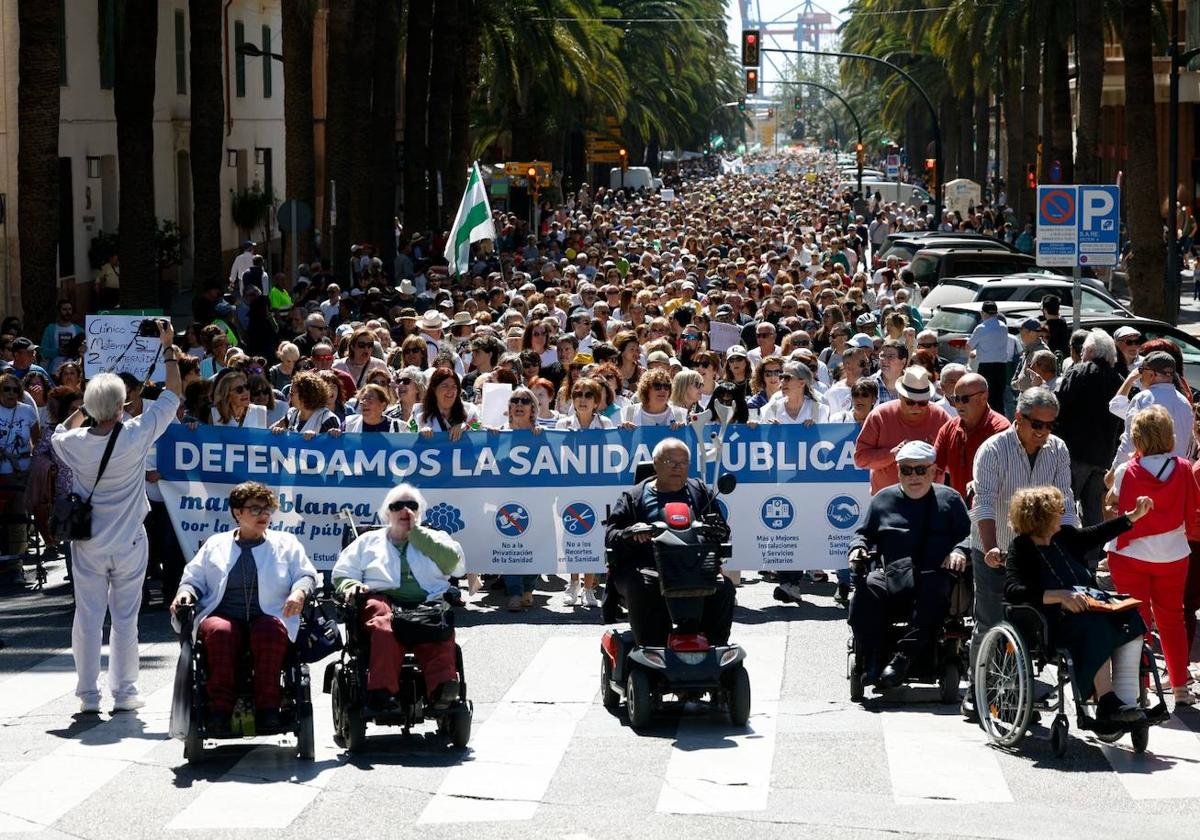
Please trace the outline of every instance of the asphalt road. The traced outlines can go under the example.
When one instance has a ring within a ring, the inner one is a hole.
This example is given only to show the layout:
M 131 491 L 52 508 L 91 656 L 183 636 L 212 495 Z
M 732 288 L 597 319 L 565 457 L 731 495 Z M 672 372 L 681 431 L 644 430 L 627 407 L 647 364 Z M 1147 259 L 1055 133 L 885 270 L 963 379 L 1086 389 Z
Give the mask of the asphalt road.
M 77 718 L 69 649 L 70 604 L 55 568 L 48 592 L 0 592 L 0 635 L 9 645 L 0 655 L 0 831 L 77 838 L 201 837 L 314 838 L 368 837 L 459 838 L 478 831 L 492 838 L 726 838 L 739 831 L 754 837 L 890 838 L 917 837 L 1027 838 L 1176 837 L 1194 834 L 1200 808 L 1200 714 L 1191 711 L 1152 731 L 1148 754 L 1134 757 L 1125 741 L 1111 749 L 1075 732 L 1066 759 L 1054 758 L 1042 729 L 1011 754 L 988 747 L 981 733 L 926 691 L 861 706 L 847 700 L 844 612 L 832 603 L 830 587 L 813 585 L 809 605 L 779 605 L 771 599 L 771 584 L 755 580 L 740 587 L 735 637 L 747 650 L 754 697 L 750 726 L 742 731 L 702 714 L 670 719 L 639 735 L 601 706 L 598 694 L 598 611 L 560 607 L 562 580 L 542 584 L 534 611 L 509 616 L 497 595 L 474 600 L 459 622 L 469 686 L 477 714 L 470 748 L 456 752 L 436 737 L 371 728 L 369 752 L 349 758 L 329 740 L 329 696 L 315 694 L 318 750 L 314 763 L 296 762 L 285 745 L 236 743 L 199 768 L 184 763 L 181 744 L 165 737 L 175 646 L 163 610 L 144 612 L 142 690 L 150 705 L 139 713 Z

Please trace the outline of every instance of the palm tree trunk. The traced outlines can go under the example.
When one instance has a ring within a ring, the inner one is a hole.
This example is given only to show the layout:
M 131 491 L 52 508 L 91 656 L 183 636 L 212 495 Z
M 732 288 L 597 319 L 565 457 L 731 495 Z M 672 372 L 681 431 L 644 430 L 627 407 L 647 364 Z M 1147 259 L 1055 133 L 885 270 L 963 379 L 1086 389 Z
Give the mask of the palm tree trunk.
M 327 20 L 328 57 L 325 155 L 325 206 L 322 239 L 323 256 L 328 259 L 337 280 L 344 288 L 349 279 L 350 231 L 351 145 L 354 141 L 352 130 L 351 66 L 354 2 L 331 3 Z
M 198 293 L 210 284 L 220 283 L 225 274 L 222 258 L 221 228 L 222 204 L 220 177 L 223 151 L 222 120 L 213 116 L 223 114 L 224 104 L 222 65 L 222 23 L 221 0 L 189 0 L 190 32 L 190 70 L 191 74 L 189 155 L 192 181 L 193 216 L 192 246 L 194 291 Z
M 1021 87 L 1022 69 L 1019 58 L 1010 52 L 1004 70 L 1003 95 L 1000 99 L 1004 115 L 1007 158 L 1004 173 L 1007 202 L 1014 210 L 1019 220 L 1023 219 L 1023 211 L 1028 206 L 1024 201 L 1025 190 L 1023 183 L 1025 175 L 1025 162 L 1022 157 L 1024 131 L 1023 108 L 1019 93 Z
M 1076 174 L 1079 184 L 1099 184 L 1100 170 L 1098 154 L 1100 118 L 1104 70 L 1105 66 L 1103 17 L 1099 14 L 1091 14 L 1081 9 L 1076 1 L 1076 46 L 1079 66 L 1077 74 L 1078 94 L 1078 118 L 1076 134 Z
M 957 101 L 959 133 L 958 176 L 972 180 L 976 178 L 974 171 L 974 129 L 975 125 L 974 114 L 974 84 L 971 80 L 967 95 L 960 97 Z
M 437 185 L 440 176 L 444 187 L 449 161 L 452 106 L 455 74 L 447 70 L 431 74 L 428 113 L 428 165 L 430 181 L 429 198 L 429 217 L 436 232 L 448 226 L 444 217 L 446 213 L 445 207 L 439 207 Z M 436 0 L 432 42 L 434 55 L 450 55 L 457 53 L 459 34 L 459 0 Z M 450 200 L 444 197 L 443 204 L 450 205 Z
M 959 165 L 960 138 L 959 110 L 955 101 L 948 96 L 941 99 L 939 104 L 940 118 L 943 134 L 943 151 L 945 158 L 940 176 L 942 183 L 957 176 Z M 938 189 L 942 188 L 940 183 Z
M 477 0 L 459 0 L 461 16 L 465 22 L 461 30 L 462 44 L 460 52 L 461 59 L 457 64 L 454 75 L 455 80 L 450 115 L 450 147 L 445 184 L 447 203 L 453 206 L 463 193 L 467 180 L 467 170 L 471 163 L 472 149 L 472 137 L 470 121 L 470 107 L 478 82 L 482 28 L 477 12 Z
M 986 87 L 976 88 L 976 95 L 974 103 L 974 140 L 975 144 L 974 177 L 981 185 L 985 185 L 989 182 L 988 161 L 991 135 L 990 126 L 989 92 Z
M 380 0 L 377 21 L 373 69 L 372 134 L 379 141 L 371 144 L 372 191 L 370 220 L 371 240 L 376 246 L 377 253 L 385 262 L 385 271 L 391 271 L 395 255 L 396 175 L 395 161 L 397 74 L 399 51 L 400 4 L 398 0 Z
M 1125 129 L 1128 152 L 1127 165 L 1128 187 L 1125 191 L 1132 252 L 1129 267 L 1129 283 L 1133 310 L 1143 317 L 1164 319 L 1169 310 L 1164 296 L 1165 256 L 1163 244 L 1163 219 L 1160 205 L 1153 64 L 1152 0 L 1122 0 L 1123 45 L 1125 66 Z
M 305 0 L 286 0 L 282 5 L 282 41 L 285 119 L 285 176 L 288 198 L 305 203 L 312 211 L 315 207 L 315 156 L 312 71 L 313 27 L 313 5 Z M 313 238 L 310 232 L 298 235 L 298 257 L 306 263 L 311 258 Z M 298 266 L 290 266 L 293 274 Z
M 1040 94 L 1040 53 L 1038 35 L 1030 28 L 1023 52 L 1021 90 L 1022 120 L 1022 142 L 1020 148 L 1024 173 L 1024 164 L 1036 165 L 1037 161 L 1037 147 L 1040 140 L 1038 131 L 1039 113 L 1038 105 Z M 1035 192 L 1029 189 L 1023 176 L 1015 187 L 1019 191 L 1023 216 L 1032 211 L 1036 198 Z
M 1068 55 L 1065 45 L 1055 37 L 1047 37 L 1047 53 L 1050 75 L 1046 85 L 1051 117 L 1048 134 L 1050 160 L 1060 162 L 1062 183 L 1075 183 L 1072 146 L 1072 115 L 1068 73 Z
M 380 4 L 387 0 L 355 0 L 354 20 L 351 53 L 351 135 L 359 138 L 362 128 L 372 125 L 374 102 L 373 86 L 377 18 Z M 368 241 L 371 230 L 371 213 L 374 188 L 372 184 L 373 142 L 353 142 L 349 150 L 351 169 L 349 215 L 350 242 L 357 243 Z M 386 135 L 371 135 L 374 141 L 383 142 Z
M 153 128 L 158 17 L 158 0 L 124 0 L 117 23 L 116 69 L 114 91 L 120 188 L 119 201 L 119 249 L 121 264 L 120 302 L 122 307 L 156 307 L 160 305 L 156 251 L 156 219 L 154 203 L 154 135 Z
M 409 236 L 428 227 L 427 198 L 427 118 L 431 70 L 431 42 L 433 27 L 433 0 L 409 0 L 406 33 L 404 165 L 403 181 L 404 191 L 404 227 Z
M 35 335 L 54 317 L 58 275 L 59 171 L 60 69 L 59 40 L 61 5 L 43 0 L 20 0 L 17 9 L 19 32 L 17 109 L 19 125 L 17 157 L 20 287 L 25 326 Z

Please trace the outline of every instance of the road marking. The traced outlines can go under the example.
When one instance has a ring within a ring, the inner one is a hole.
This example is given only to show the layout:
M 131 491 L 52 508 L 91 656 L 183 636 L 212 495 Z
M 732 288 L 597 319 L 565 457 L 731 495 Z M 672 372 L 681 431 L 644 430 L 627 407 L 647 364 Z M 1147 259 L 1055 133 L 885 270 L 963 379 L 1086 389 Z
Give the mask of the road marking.
M 686 719 L 680 722 L 656 808 L 657 812 L 691 814 L 765 810 L 768 802 L 781 688 L 783 682 L 787 636 L 756 636 L 745 645 L 748 654 L 746 666 L 751 678 L 751 717 L 746 728 L 738 728 L 706 717 Z
M 1149 746 L 1145 754 L 1139 755 L 1133 752 L 1126 737 L 1115 745 L 1099 745 L 1130 797 L 1135 800 L 1158 799 L 1194 799 L 1200 792 L 1200 738 L 1179 718 L 1171 717 L 1164 724 L 1150 728 Z
M 599 683 L 600 650 L 598 636 L 549 638 L 473 736 L 468 756 L 448 773 L 419 818 L 419 823 L 444 823 L 531 820 L 572 740 L 577 725 L 595 701 Z
M 0 784 L 0 833 L 40 831 L 52 825 L 74 808 L 81 804 L 124 770 L 144 758 L 167 739 L 172 691 L 169 684 L 148 697 L 146 706 L 135 713 L 119 713 L 80 733 Z
M 977 727 L 965 724 L 957 713 L 931 714 L 929 708 L 914 707 L 886 711 L 881 715 L 884 739 L 894 798 L 897 803 L 957 803 L 1012 802 L 1013 798 L 1003 774 L 997 757 Z
M 167 828 L 182 830 L 236 828 L 282 829 L 288 827 L 327 785 L 335 770 L 340 767 L 339 752 L 332 740 L 333 730 L 330 696 L 321 692 L 321 680 L 326 660 L 310 666 L 314 723 L 315 760 L 311 762 L 298 760 L 295 751 L 295 736 L 289 733 L 280 736 L 279 745 L 261 746 L 253 749 L 168 823 Z

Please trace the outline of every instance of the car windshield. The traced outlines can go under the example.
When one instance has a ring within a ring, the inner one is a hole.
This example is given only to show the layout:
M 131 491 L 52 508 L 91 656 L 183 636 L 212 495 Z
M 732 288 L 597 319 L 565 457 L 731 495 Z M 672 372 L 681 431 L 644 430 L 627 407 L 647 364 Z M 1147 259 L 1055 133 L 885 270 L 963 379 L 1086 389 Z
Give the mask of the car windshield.
M 955 256 L 951 254 L 950 269 L 945 276 L 961 276 L 971 274 L 992 274 L 1001 275 L 1018 272 L 1026 266 L 1025 262 L 1015 258 L 1015 255 L 999 255 L 995 256 L 987 255 Z
M 930 319 L 926 324 L 926 328 L 935 330 L 940 333 L 970 333 L 979 322 L 979 316 L 977 312 L 954 310 L 940 309 L 935 311 Z
M 1144 337 L 1147 341 L 1158 338 L 1165 338 L 1178 346 L 1182 352 L 1185 365 L 1200 365 L 1200 346 L 1188 342 L 1184 338 L 1171 334 L 1160 332 L 1151 328 L 1143 331 Z
M 889 257 L 895 257 L 902 262 L 907 262 L 911 260 L 913 256 L 919 248 L 916 244 L 908 243 L 896 243 L 887 248 L 881 255 L 881 259 L 885 261 Z
M 975 288 L 956 284 L 940 284 L 931 290 L 922 300 L 920 308 L 924 310 L 935 310 L 939 307 L 948 304 L 955 304 L 968 302 L 975 299 L 976 292 Z

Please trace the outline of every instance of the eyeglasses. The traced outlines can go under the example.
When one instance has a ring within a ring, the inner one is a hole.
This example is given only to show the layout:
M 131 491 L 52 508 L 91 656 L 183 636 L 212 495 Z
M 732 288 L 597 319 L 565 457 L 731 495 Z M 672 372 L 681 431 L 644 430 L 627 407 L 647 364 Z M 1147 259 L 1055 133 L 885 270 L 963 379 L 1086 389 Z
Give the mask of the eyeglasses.
M 388 509 L 393 512 L 398 512 L 403 509 L 407 509 L 415 513 L 418 509 L 419 505 L 417 501 L 412 499 L 402 499 L 391 502 L 388 506 Z
M 930 468 L 928 465 L 919 465 L 917 466 L 900 466 L 899 469 L 900 474 L 904 476 L 910 476 L 914 475 L 919 476 L 924 476 Z
M 238 385 L 232 386 L 230 390 L 235 393 L 240 395 L 248 390 L 248 386 L 244 384 L 240 384 Z
M 903 405 L 907 407 L 913 407 L 927 405 L 928 401 L 916 400 L 901 396 L 900 399 Z
M 1142 343 L 1140 339 L 1123 339 L 1120 343 L 1125 346 L 1138 346 Z
M 355 342 L 355 347 L 359 349 L 372 349 L 374 345 L 368 342 Z
M 981 394 L 986 393 L 985 391 L 978 391 L 969 394 L 955 395 L 951 395 L 947 396 L 947 400 L 952 404 L 959 405 L 963 405 L 969 402 L 972 398 Z
M 650 387 L 652 390 L 661 391 L 668 391 L 672 388 L 670 383 L 657 382 L 651 384 Z
M 533 404 L 533 400 L 527 397 L 512 397 L 509 401 L 510 405 L 514 404 L 519 405 L 529 406 Z
M 714 367 L 711 362 L 706 361 L 702 361 L 697 364 L 697 368 L 702 370 L 707 369 L 711 369 Z
M 594 396 L 591 392 L 587 391 L 579 390 L 581 391 L 573 391 L 571 395 L 572 398 L 593 398 Z
M 0 389 L 0 393 L 13 394 L 17 394 L 21 393 L 21 388 L 12 386 L 5 386 Z
M 780 377 L 782 373 L 781 369 L 764 369 L 763 372 L 764 377 L 771 378 Z
M 683 339 L 690 341 L 699 341 L 702 337 L 698 334 L 685 334 Z
M 936 341 L 932 342 L 918 343 L 917 347 L 924 349 L 937 349 L 938 343 Z
M 268 515 L 273 511 L 273 507 L 269 505 L 249 505 L 240 508 L 242 511 L 256 517 Z
M 1040 421 L 1032 418 L 1027 415 L 1023 414 L 1021 415 L 1034 431 L 1052 431 L 1054 426 L 1055 421 Z
M 670 469 L 686 469 L 689 465 L 689 460 L 676 460 L 663 457 L 659 459 L 658 463 Z

